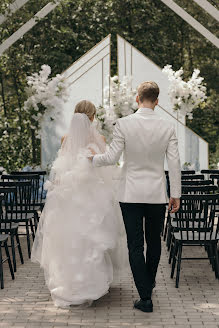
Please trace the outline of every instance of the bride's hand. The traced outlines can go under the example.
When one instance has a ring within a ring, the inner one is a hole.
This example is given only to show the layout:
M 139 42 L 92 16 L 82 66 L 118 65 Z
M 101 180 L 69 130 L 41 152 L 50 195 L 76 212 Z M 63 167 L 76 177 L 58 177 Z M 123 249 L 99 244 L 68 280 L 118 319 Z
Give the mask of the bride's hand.
M 90 157 L 87 158 L 92 161 L 94 156 L 97 154 L 93 149 L 89 147 L 89 151 L 91 152 L 92 156 Z

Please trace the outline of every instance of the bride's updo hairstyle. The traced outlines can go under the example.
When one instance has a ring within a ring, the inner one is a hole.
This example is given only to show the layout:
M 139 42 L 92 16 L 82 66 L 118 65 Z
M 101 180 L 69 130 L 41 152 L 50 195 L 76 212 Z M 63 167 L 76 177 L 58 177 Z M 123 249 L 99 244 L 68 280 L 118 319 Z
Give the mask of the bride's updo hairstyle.
M 96 114 L 96 109 L 95 105 L 91 102 L 86 100 L 83 100 L 78 103 L 77 104 L 75 108 L 75 113 L 77 113 L 86 114 L 91 121 L 94 119 L 94 115 Z

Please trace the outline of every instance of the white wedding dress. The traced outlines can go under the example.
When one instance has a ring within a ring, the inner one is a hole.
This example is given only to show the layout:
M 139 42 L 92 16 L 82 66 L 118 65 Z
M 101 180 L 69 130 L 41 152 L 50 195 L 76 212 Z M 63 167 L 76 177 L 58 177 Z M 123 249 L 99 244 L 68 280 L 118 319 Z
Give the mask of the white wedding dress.
M 52 298 L 56 306 L 64 307 L 72 305 L 78 305 L 98 299 L 107 293 L 113 280 L 113 271 L 112 256 L 116 266 L 119 262 L 115 259 L 122 256 L 118 247 L 118 242 L 122 235 L 121 214 L 119 205 L 114 199 L 114 189 L 112 177 L 112 168 L 94 168 L 88 158 L 90 146 L 98 153 L 105 152 L 105 144 L 96 129 L 85 114 L 74 114 L 71 123 L 69 132 L 65 139 L 51 170 L 51 175 L 47 185 L 48 192 L 45 206 L 41 216 L 32 251 L 32 262 L 39 262 L 44 271 L 46 283 L 51 293 Z

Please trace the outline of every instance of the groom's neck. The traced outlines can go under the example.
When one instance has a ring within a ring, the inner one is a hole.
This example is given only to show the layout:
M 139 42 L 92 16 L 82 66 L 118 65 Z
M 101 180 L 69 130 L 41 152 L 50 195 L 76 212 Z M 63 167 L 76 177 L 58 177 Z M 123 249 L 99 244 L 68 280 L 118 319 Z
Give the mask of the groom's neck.
M 139 104 L 139 108 L 149 108 L 153 110 L 154 110 L 154 109 L 156 105 L 153 103 L 145 101 L 146 102 L 140 103 Z

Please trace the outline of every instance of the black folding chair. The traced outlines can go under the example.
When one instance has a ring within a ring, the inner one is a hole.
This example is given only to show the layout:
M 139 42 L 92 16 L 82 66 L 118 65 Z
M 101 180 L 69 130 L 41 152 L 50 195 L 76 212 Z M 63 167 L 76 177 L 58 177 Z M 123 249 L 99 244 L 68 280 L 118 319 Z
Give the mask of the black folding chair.
M 182 194 L 200 194 L 198 195 L 206 194 L 217 193 L 217 187 L 213 185 L 209 185 L 205 186 L 204 185 L 196 186 L 192 185 L 192 186 L 187 185 L 189 186 L 182 186 Z M 170 250 L 174 229 L 176 229 L 176 225 L 171 219 L 169 214 L 168 212 L 169 218 L 168 216 L 167 229 L 167 238 L 166 243 L 168 250 Z M 171 263 L 172 257 L 172 252 L 170 251 L 169 263 Z
M 11 276 L 14 281 L 14 273 L 12 265 L 9 251 L 8 246 L 8 234 L 3 233 L 5 234 L 0 233 L 0 277 L 1 289 L 5 288 L 4 287 L 4 281 L 3 266 L 4 262 L 8 261 L 9 268 L 11 275 Z M 4 195 L 0 195 L 0 227 L 2 224 L 3 212 L 2 203 L 4 199 Z M 5 250 L 6 257 L 7 258 L 3 259 L 2 249 L 4 248 Z
M 41 196 L 40 197 L 39 184 L 40 176 L 37 174 L 22 174 L 20 175 L 17 174 L 13 175 L 3 175 L 2 178 L 3 181 L 30 181 L 31 183 L 31 198 L 30 203 L 29 214 L 32 213 L 33 215 L 35 229 L 36 231 L 37 227 L 39 219 L 38 211 L 41 210 L 42 204 L 39 200 Z M 33 237 L 35 236 L 34 230 L 32 233 Z
M 3 233 L 8 234 L 10 237 L 11 245 L 8 246 L 11 247 L 12 253 L 12 258 L 13 262 L 14 272 L 16 272 L 16 256 L 15 249 L 18 248 L 21 263 L 24 264 L 22 251 L 20 242 L 18 232 L 19 223 L 15 222 L 14 221 L 14 212 L 17 195 L 17 188 L 13 186 L 14 187 L 1 187 L 0 185 L 0 193 L 4 194 L 4 199 L 2 203 L 3 207 L 2 220 L 1 219 L 0 232 Z M 16 244 L 15 242 L 16 239 Z
M 42 210 L 45 204 L 45 197 L 44 195 L 45 191 L 44 187 L 45 181 L 45 177 L 47 174 L 47 172 L 42 170 L 40 171 L 30 171 L 26 172 L 20 171 L 13 171 L 12 170 L 11 175 L 25 176 L 27 177 L 33 175 L 38 175 L 39 177 L 39 190 L 37 194 L 37 198 L 35 201 L 35 205 L 36 209 L 38 206 L 40 210 Z
M 13 211 L 13 222 L 18 223 L 19 223 L 19 227 L 23 226 L 26 230 L 26 234 L 20 231 L 18 232 L 19 236 L 21 235 L 25 235 L 27 239 L 27 246 L 29 259 L 31 257 L 30 236 L 31 234 L 33 239 L 33 241 L 35 236 L 34 231 L 33 219 L 34 215 L 34 211 L 32 207 L 31 197 L 32 195 L 32 185 L 31 181 L 2 181 L 4 182 L 0 182 L 0 187 L 16 187 L 17 190 L 16 195 L 15 203 Z M 30 229 L 31 231 L 28 230 Z
M 185 175 L 194 175 L 196 173 L 195 170 L 184 170 L 180 172 L 182 173 L 180 174 Z
M 219 238 L 219 221 L 216 220 L 215 211 L 216 206 L 219 200 L 219 194 L 206 194 L 204 195 L 182 195 L 181 202 L 181 207 L 179 211 L 173 215 L 174 221 L 176 224 L 176 229 L 173 234 L 174 235 L 173 242 L 173 257 L 171 275 L 172 279 L 174 276 L 175 268 L 177 263 L 176 286 L 178 289 L 180 276 L 181 262 L 183 260 L 202 260 L 206 259 L 210 261 L 215 272 L 215 277 L 219 280 L 219 261 L 217 249 L 217 245 Z M 208 257 L 196 258 L 190 257 L 182 258 L 182 251 L 184 246 L 203 246 L 209 250 Z
M 27 172 L 13 171 L 11 175 L 7 175 L 9 177 L 13 176 L 13 179 L 20 180 L 31 181 L 32 185 L 32 195 L 31 200 L 34 218 L 35 232 L 36 230 L 38 225 L 39 219 L 39 214 L 43 209 L 45 204 L 44 193 L 45 193 L 44 186 L 45 181 L 46 171 L 33 171 Z M 6 176 L 4 174 L 3 179 L 6 179 Z

